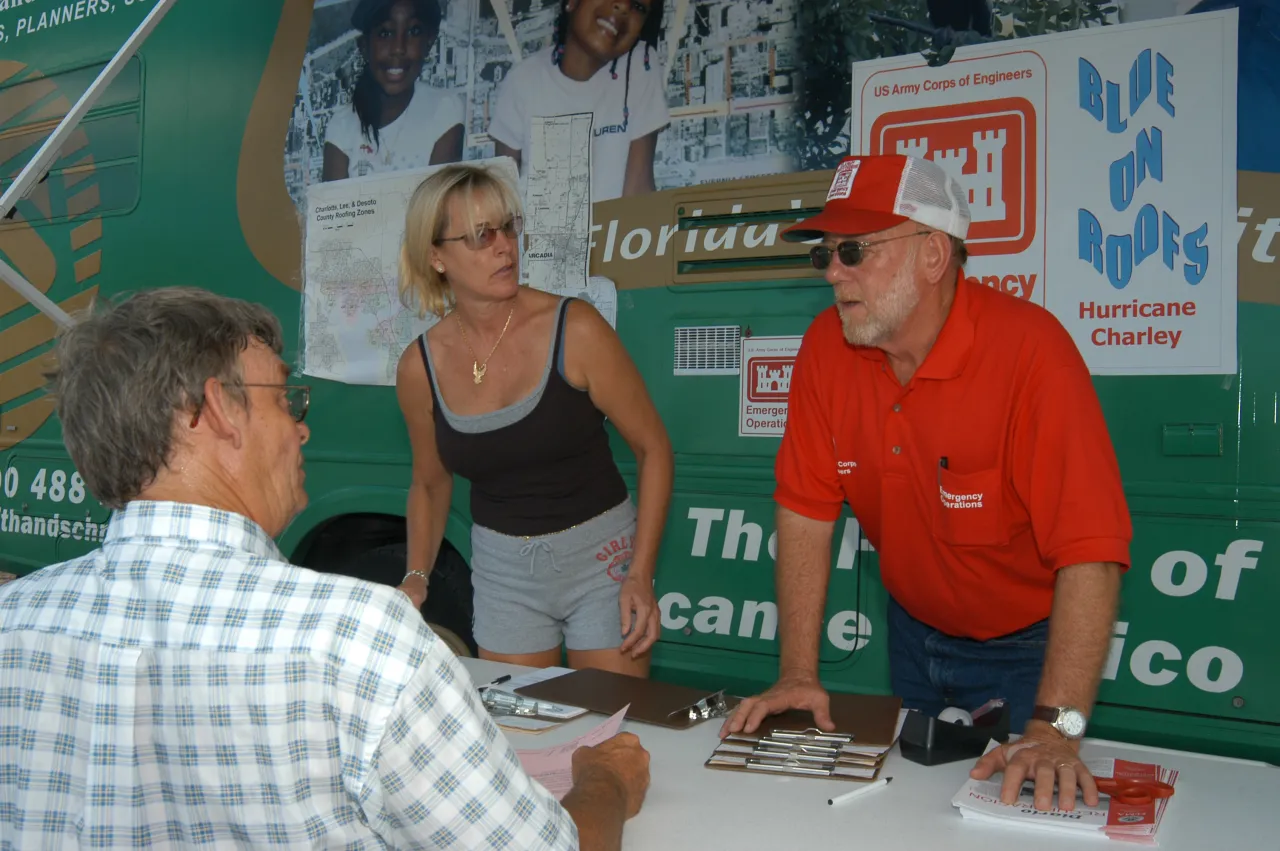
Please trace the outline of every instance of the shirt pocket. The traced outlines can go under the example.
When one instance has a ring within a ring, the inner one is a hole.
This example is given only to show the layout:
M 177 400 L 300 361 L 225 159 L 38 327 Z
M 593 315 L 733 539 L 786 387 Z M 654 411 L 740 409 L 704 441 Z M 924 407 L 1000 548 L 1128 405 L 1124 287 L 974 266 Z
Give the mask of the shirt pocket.
M 1008 542 L 1008 533 L 1002 521 L 1002 475 L 999 467 L 961 474 L 939 466 L 938 471 L 938 485 L 934 503 L 934 534 L 944 543 L 960 546 L 1000 545 Z

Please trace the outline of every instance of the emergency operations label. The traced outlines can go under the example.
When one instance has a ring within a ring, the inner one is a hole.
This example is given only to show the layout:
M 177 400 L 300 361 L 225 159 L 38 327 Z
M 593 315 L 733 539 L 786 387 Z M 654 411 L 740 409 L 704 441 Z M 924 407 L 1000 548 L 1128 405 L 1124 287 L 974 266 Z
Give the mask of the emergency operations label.
M 742 343 L 740 383 L 739 436 L 781 437 L 786 425 L 791 375 L 802 338 L 794 337 L 760 337 L 744 338 Z

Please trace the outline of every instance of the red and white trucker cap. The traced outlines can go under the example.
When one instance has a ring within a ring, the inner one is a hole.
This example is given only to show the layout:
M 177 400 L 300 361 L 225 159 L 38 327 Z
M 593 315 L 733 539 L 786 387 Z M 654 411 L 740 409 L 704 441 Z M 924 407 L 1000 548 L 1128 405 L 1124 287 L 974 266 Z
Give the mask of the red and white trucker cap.
M 794 242 L 820 239 L 827 233 L 856 236 L 884 230 L 910 220 L 962 239 L 966 236 L 970 221 L 967 193 L 953 177 L 933 161 L 902 155 L 846 156 L 838 166 L 829 189 L 823 211 L 784 230 L 783 239 Z

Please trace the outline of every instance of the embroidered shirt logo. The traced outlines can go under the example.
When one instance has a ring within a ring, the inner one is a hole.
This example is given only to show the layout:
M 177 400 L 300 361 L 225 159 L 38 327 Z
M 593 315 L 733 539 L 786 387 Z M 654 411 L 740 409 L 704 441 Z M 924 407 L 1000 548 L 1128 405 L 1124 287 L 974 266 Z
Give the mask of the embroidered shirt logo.
M 945 508 L 954 509 L 982 508 L 984 493 L 980 492 L 972 493 L 952 493 L 939 485 L 940 496 L 942 504 Z
M 601 547 L 595 556 L 598 561 L 606 564 L 606 571 L 612 580 L 619 582 L 624 579 L 628 571 L 633 555 L 634 541 L 633 536 L 624 535 L 610 541 Z
M 848 460 L 837 460 L 837 471 L 839 475 L 850 475 L 857 466 L 857 462 Z

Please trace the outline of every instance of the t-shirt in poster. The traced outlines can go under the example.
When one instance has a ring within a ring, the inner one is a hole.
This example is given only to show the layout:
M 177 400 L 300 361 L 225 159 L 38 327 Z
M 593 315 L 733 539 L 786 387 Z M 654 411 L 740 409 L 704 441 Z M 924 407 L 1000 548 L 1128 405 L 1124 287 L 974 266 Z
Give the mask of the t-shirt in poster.
M 617 80 L 613 77 L 608 64 L 587 81 L 576 81 L 566 76 L 551 61 L 552 47 L 544 48 L 512 68 L 499 88 L 488 133 L 494 140 L 525 153 L 530 150 L 533 118 L 588 112 L 593 113 L 591 161 L 593 203 L 621 197 L 630 143 L 670 123 L 658 51 L 650 50 L 649 70 L 645 68 L 643 41 L 631 49 L 629 86 L 628 81 L 628 56 L 617 60 Z M 522 176 L 527 167 L 527 156 L 521 156 Z M 624 106 L 630 111 L 624 116 Z
M 416 80 L 413 97 L 403 113 L 394 121 L 379 130 L 378 146 L 363 136 L 358 115 L 350 105 L 336 111 L 325 129 L 325 143 L 334 145 L 348 157 L 348 176 L 353 178 L 369 174 L 421 168 L 430 165 L 430 158 L 437 141 L 453 127 L 463 123 L 465 118 L 464 102 L 460 96 Z

